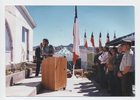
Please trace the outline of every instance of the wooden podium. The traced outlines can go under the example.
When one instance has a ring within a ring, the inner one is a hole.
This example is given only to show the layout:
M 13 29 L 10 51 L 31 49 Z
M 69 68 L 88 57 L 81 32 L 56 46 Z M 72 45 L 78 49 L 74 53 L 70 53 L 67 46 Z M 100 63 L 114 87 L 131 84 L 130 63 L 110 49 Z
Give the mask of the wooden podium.
M 63 57 L 49 57 L 43 60 L 42 61 L 42 82 L 43 88 L 50 90 L 57 91 L 55 90 L 65 89 L 67 85 L 67 59 Z

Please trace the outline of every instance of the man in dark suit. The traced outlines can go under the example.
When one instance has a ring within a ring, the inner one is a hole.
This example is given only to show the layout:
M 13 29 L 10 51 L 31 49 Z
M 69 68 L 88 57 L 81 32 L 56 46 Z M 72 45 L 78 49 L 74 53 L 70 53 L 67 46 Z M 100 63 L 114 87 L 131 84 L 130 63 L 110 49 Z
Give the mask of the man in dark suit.
M 40 65 L 43 59 L 42 55 L 42 51 L 43 45 L 44 44 L 40 43 L 40 47 L 36 48 L 35 54 L 37 58 L 36 71 L 36 75 L 34 76 L 38 76 L 40 69 Z
M 121 61 L 122 61 L 122 56 L 123 58 L 124 52 L 123 53 L 122 49 L 121 45 L 118 45 L 118 53 L 119 53 L 117 57 L 113 60 L 114 68 L 115 84 L 115 88 L 116 86 L 115 91 L 115 95 L 118 96 L 122 96 L 122 89 L 121 84 L 121 80 L 118 76 L 117 74 L 118 74 Z
M 96 54 L 94 58 L 94 62 L 92 68 L 95 78 L 95 82 L 96 81 L 98 80 L 98 76 L 97 78 L 98 74 L 98 71 L 96 63 L 98 59 L 99 51 L 98 47 L 97 49 L 96 47 Z
M 96 61 L 95 59 L 96 63 L 95 64 L 97 67 L 98 74 L 97 75 L 97 80 L 95 80 L 99 83 L 101 83 L 101 67 L 100 69 L 101 64 L 99 59 L 98 58 L 103 52 L 103 47 L 101 45 L 99 48 L 99 52 L 96 57 Z
M 101 80 L 101 85 L 99 85 L 103 88 L 107 88 L 108 83 L 107 85 L 108 81 L 107 80 L 107 75 L 105 74 L 104 67 L 106 64 L 106 62 L 108 58 L 108 51 L 109 49 L 106 45 L 103 49 L 103 53 L 97 58 L 100 60 L 100 67 L 99 65 L 100 69 L 100 74 L 101 72 L 100 77 L 101 77 L 100 80 L 101 78 L 100 82 Z

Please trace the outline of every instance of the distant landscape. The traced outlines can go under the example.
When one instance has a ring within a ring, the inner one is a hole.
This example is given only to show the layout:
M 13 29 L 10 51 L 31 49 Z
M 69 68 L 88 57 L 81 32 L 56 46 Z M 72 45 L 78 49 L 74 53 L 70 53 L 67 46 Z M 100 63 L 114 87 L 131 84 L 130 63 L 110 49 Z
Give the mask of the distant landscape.
M 68 45 L 66 45 L 54 46 L 54 47 L 56 51 L 56 52 L 64 48 L 64 47 L 70 51 L 71 53 L 73 50 L 73 44 L 72 43 Z M 92 53 L 93 53 L 93 47 L 88 47 L 86 51 L 86 53 L 89 53 L 87 54 Z M 80 50 L 81 53 L 85 53 L 85 47 L 83 46 L 79 46 Z M 39 46 L 34 46 L 33 49 L 34 50 L 38 47 L 40 46 L 38 45 Z M 99 47 L 95 47 L 94 50 L 94 52 L 96 48 L 97 48 Z M 132 47 L 132 50 L 134 50 L 134 47 Z M 108 47 L 111 49 L 113 47 Z
M 54 46 L 54 47 L 56 51 L 56 52 L 64 48 L 64 47 L 70 51 L 71 53 L 73 50 L 73 44 L 68 44 L 70 45 L 66 45 Z M 85 53 L 85 48 L 84 46 L 79 46 L 80 50 L 81 53 Z M 93 51 L 93 47 L 88 47 L 88 49 L 86 51 L 88 53 L 92 53 Z M 34 50 L 38 47 L 40 46 L 38 45 L 39 46 L 34 46 L 33 49 Z M 95 48 L 97 48 L 96 46 Z

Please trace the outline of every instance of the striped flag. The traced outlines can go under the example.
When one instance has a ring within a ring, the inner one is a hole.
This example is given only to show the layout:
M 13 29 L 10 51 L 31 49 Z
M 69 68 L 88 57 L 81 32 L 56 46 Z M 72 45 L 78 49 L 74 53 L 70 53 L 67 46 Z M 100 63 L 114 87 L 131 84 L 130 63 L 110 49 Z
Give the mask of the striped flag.
M 79 34 L 79 27 L 77 15 L 77 6 L 75 6 L 75 15 L 74 19 L 73 32 L 73 65 L 75 65 L 76 61 L 80 54 L 79 47 L 80 43 Z
M 116 35 L 114 31 L 114 41 L 116 39 Z M 114 46 L 115 48 L 115 45 Z
M 93 31 L 91 35 L 91 40 L 90 40 L 92 44 L 93 48 L 94 46 L 95 48 L 94 41 Z
M 99 40 L 99 47 L 102 46 L 101 37 L 101 33 L 100 31 Z
M 110 42 L 109 35 L 109 33 L 107 33 L 107 42 Z
M 86 32 L 85 31 L 84 40 L 84 45 L 87 49 L 88 47 L 86 36 Z
M 114 32 L 114 41 L 116 38 L 116 34 Z
M 116 35 L 114 31 L 114 41 L 116 39 Z M 114 46 L 115 48 L 115 45 Z

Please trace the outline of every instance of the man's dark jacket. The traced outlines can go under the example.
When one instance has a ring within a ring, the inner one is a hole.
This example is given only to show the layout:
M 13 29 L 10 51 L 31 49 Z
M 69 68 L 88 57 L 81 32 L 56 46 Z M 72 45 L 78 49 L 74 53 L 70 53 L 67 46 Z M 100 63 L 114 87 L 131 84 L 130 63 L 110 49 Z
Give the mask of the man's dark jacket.
M 117 57 L 113 60 L 114 70 L 114 75 L 117 76 L 117 74 L 119 71 L 120 64 L 122 60 L 122 58 L 124 54 L 123 52 L 121 53 L 119 53 Z
M 37 62 L 41 62 L 42 59 L 40 54 L 41 50 L 40 52 L 40 47 L 39 47 L 37 48 L 36 49 L 35 54 L 37 58 Z
M 94 63 L 96 63 L 100 64 L 100 60 L 97 58 L 104 52 L 101 52 L 99 53 L 95 56 Z

